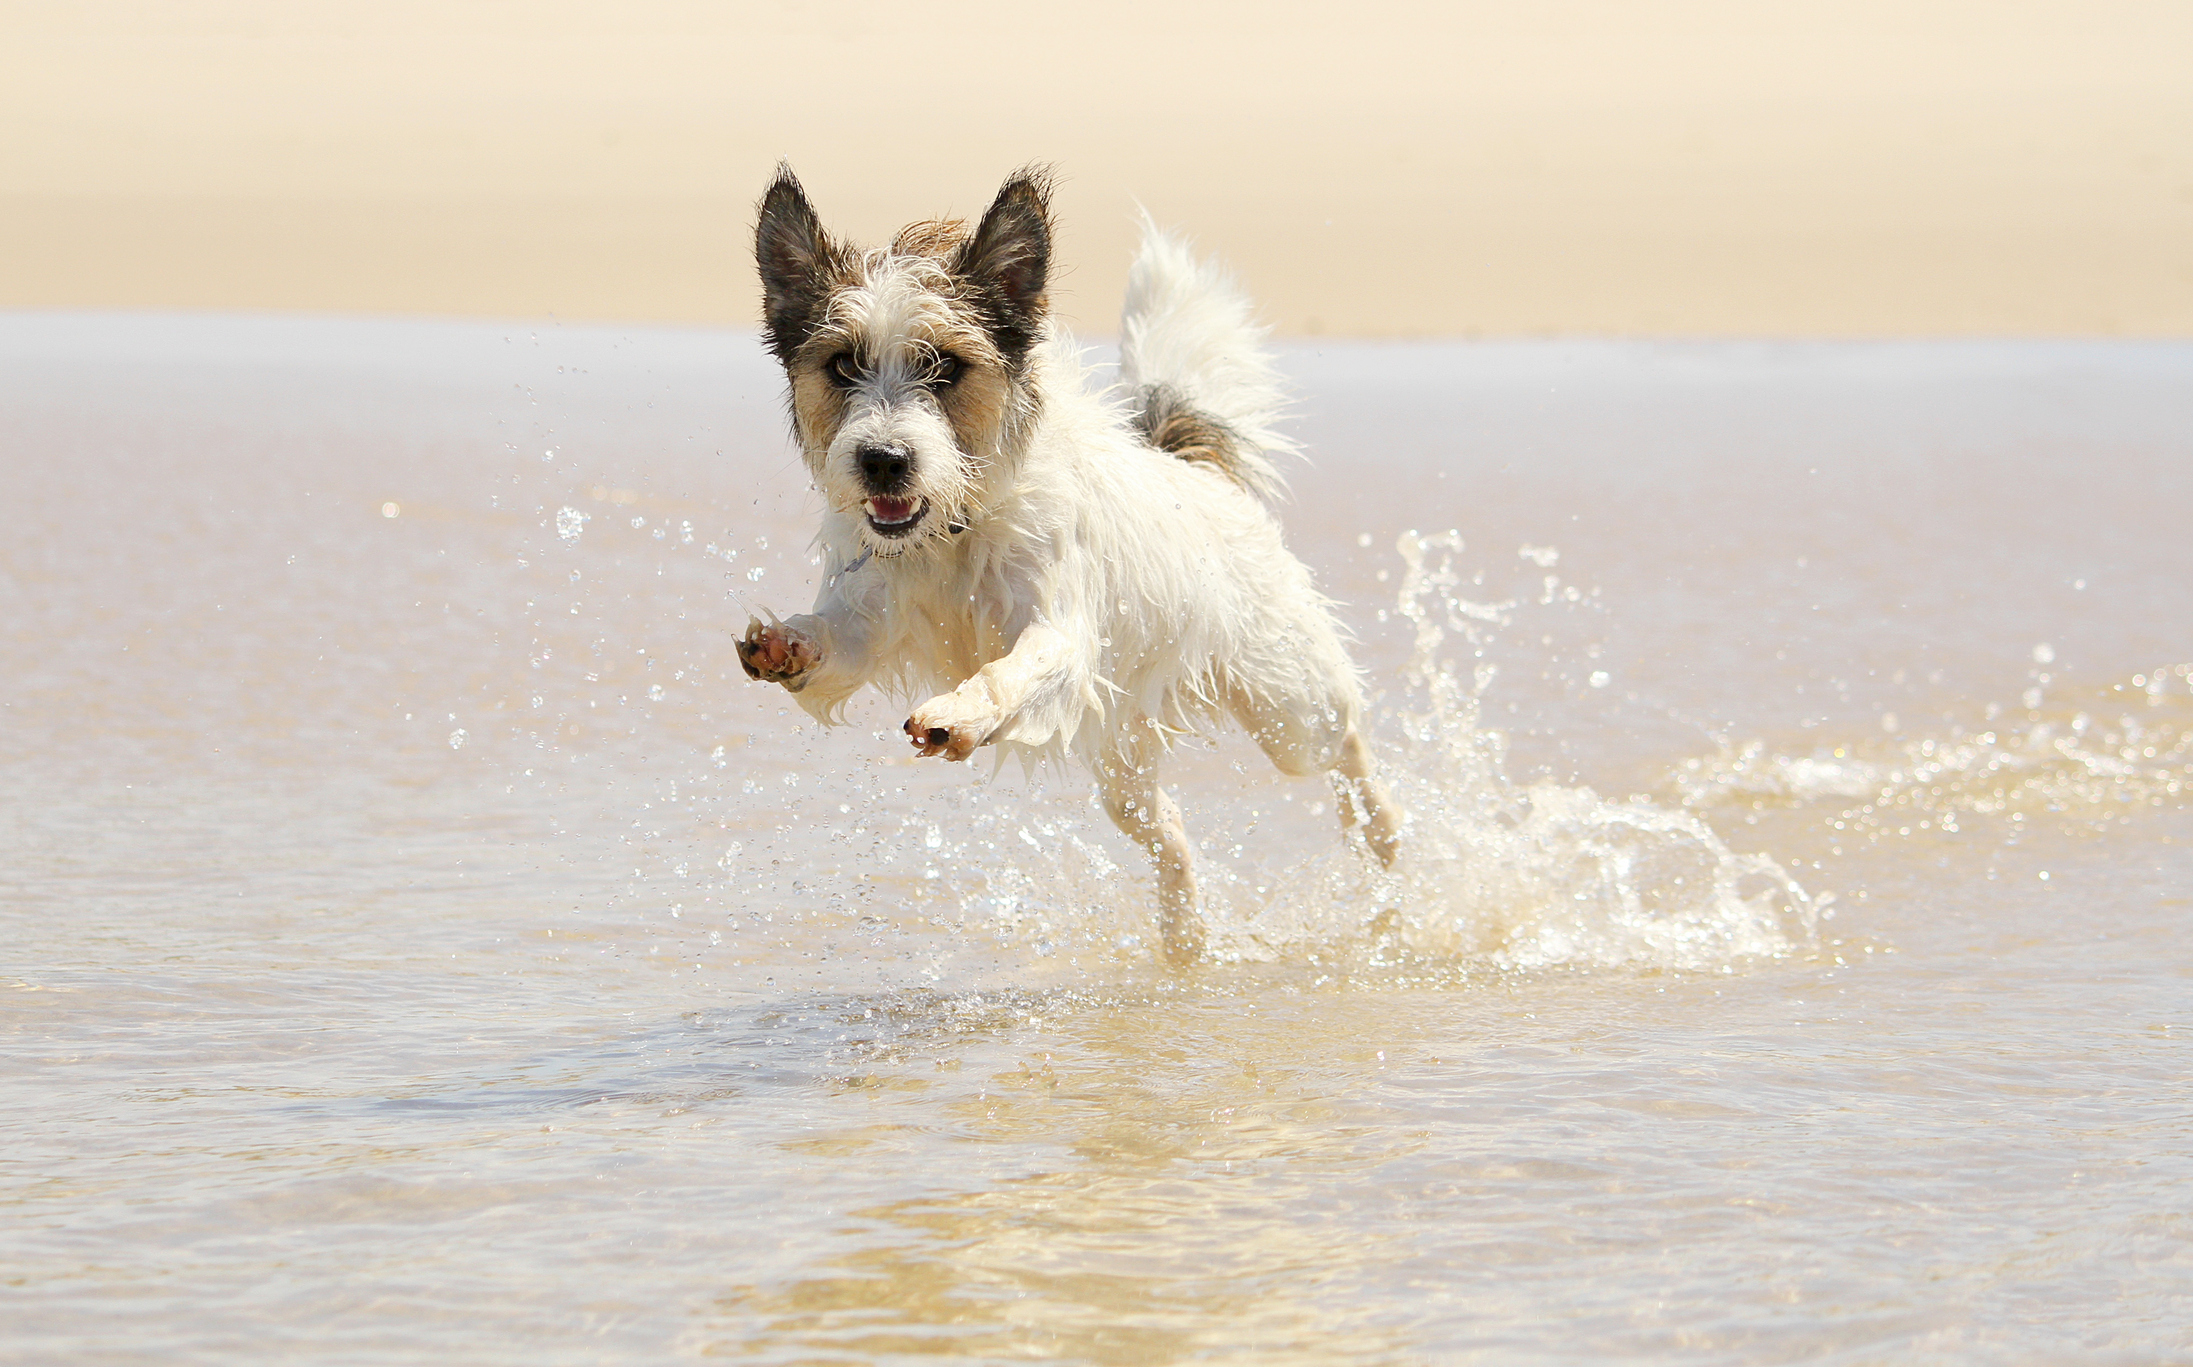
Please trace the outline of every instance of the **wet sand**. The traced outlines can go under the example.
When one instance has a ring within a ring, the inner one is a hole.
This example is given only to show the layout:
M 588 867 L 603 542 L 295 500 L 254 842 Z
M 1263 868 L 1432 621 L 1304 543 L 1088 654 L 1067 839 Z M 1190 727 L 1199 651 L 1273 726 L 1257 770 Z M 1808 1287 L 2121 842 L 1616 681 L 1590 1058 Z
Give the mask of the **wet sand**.
M 1151 962 L 1148 875 L 1071 774 L 1025 779 L 908 762 L 882 701 L 826 734 L 739 673 L 730 642 L 750 602 L 791 609 L 812 593 L 811 499 L 782 437 L 775 379 L 750 335 L 544 326 L 75 316 L 0 318 L 0 441 L 12 454 L 4 601 L 0 1142 L 2 1355 L 25 1362 L 854 1360 L 1899 1362 L 2169 1361 L 2186 1340 L 2187 889 L 2193 886 L 2193 540 L 2193 350 L 2182 344 L 1329 344 L 1288 349 L 1310 451 L 1285 521 L 1356 631 L 1379 699 L 1375 740 L 1413 812 L 1409 863 L 1388 882 L 1340 840 L 1324 789 L 1278 779 L 1240 736 L 1182 754 L 1177 788 L 1201 848 L 1226 958 L 1186 974 Z

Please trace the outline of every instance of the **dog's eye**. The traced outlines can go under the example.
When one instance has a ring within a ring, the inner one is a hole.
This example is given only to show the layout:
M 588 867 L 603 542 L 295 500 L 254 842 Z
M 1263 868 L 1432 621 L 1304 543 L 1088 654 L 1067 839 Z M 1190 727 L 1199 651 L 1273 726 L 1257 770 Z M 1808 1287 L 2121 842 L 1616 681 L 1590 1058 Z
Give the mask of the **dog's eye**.
M 950 353 L 940 353 L 931 370 L 928 382 L 934 387 L 943 388 L 952 386 L 959 380 L 965 369 L 965 363 L 958 357 Z
M 859 383 L 861 376 L 857 358 L 851 351 L 836 353 L 826 363 L 826 371 L 833 383 L 842 388 L 849 388 Z

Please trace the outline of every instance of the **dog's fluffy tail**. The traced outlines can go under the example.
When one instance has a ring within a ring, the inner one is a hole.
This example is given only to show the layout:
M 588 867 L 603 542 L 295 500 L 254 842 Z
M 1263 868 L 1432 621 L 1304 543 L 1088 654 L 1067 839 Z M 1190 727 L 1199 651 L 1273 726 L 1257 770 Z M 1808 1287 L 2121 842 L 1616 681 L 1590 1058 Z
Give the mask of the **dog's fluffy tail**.
M 1157 228 L 1146 216 L 1143 242 L 1129 275 L 1122 321 L 1121 376 L 1131 395 L 1137 428 L 1151 444 L 1185 460 L 1209 462 L 1261 499 L 1275 500 L 1285 489 L 1274 459 L 1299 449 L 1276 428 L 1286 400 L 1272 357 L 1264 348 L 1265 330 L 1254 322 L 1249 304 L 1227 273 L 1212 263 L 1198 261 L 1184 241 Z

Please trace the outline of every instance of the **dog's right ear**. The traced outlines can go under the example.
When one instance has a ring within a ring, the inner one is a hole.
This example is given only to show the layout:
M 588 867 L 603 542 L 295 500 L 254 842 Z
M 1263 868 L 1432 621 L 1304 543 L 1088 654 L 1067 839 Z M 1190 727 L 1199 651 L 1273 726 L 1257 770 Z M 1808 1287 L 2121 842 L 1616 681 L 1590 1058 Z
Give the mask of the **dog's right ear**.
M 765 336 L 771 351 L 788 365 L 817 325 L 839 264 L 839 251 L 829 239 L 790 165 L 780 162 L 775 179 L 760 204 L 756 233 L 756 258 L 763 290 Z

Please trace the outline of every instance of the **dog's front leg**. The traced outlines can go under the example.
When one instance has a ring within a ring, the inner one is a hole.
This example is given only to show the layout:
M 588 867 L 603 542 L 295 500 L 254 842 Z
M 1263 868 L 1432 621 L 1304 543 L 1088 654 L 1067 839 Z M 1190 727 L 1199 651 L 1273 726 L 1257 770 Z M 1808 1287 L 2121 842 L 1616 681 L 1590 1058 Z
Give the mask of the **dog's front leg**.
M 742 667 L 750 678 L 782 685 L 808 713 L 824 721 L 832 721 L 841 705 L 869 679 L 872 669 L 868 622 L 847 603 L 825 592 L 814 612 L 779 621 L 751 620 L 743 638 L 736 643 Z
M 1003 738 L 1042 744 L 1060 729 L 1057 719 L 1044 716 L 1043 702 L 1080 694 L 1073 681 L 1072 652 L 1067 636 L 1047 624 L 1038 621 L 1023 629 L 1007 656 L 986 665 L 950 693 L 935 696 L 914 710 L 904 726 L 921 757 L 941 755 L 950 760 L 966 760 L 978 746 Z

